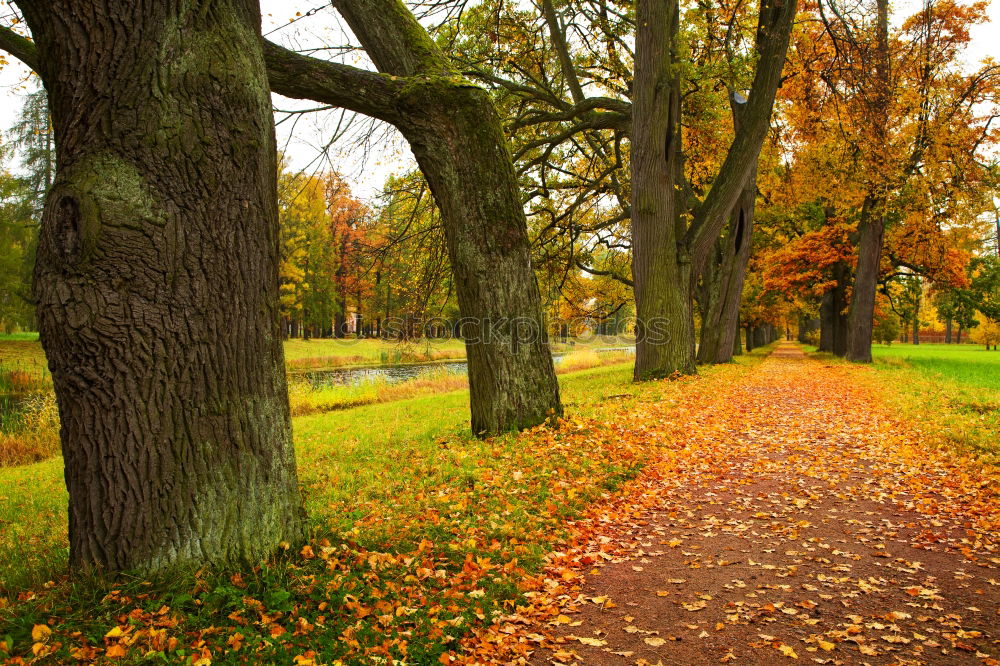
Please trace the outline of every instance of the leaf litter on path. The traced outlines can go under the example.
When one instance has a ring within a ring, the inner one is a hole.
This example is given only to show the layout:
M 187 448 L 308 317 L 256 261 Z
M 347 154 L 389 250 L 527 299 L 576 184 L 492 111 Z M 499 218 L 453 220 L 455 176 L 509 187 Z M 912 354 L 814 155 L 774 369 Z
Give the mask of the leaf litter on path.
M 619 496 L 597 506 L 572 526 L 577 537 L 549 556 L 547 570 L 526 593 L 531 602 L 465 643 L 462 653 L 441 658 L 443 663 L 679 664 L 803 662 L 825 664 L 1000 664 L 1000 503 L 996 471 L 921 444 L 917 428 L 890 414 L 859 378 L 867 369 L 820 364 L 785 344 L 756 370 L 707 396 L 702 392 L 684 392 L 680 405 L 638 401 L 606 426 L 622 438 L 652 438 L 663 444 L 662 454 Z

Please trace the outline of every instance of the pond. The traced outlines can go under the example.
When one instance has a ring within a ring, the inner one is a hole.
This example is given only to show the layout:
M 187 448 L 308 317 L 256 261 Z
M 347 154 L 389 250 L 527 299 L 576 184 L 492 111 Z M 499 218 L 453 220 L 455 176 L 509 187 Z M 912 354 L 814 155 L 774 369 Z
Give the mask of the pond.
M 467 374 L 467 361 L 446 361 L 397 365 L 386 365 L 344 368 L 299 372 L 294 373 L 295 377 L 304 378 L 313 388 L 321 388 L 329 386 L 349 386 L 379 380 L 389 383 L 397 383 L 413 379 L 431 372 L 444 372 L 456 374 Z M 621 352 L 634 353 L 634 346 L 622 346 L 589 350 L 598 353 L 608 353 Z M 553 353 L 553 360 L 556 365 L 571 352 Z

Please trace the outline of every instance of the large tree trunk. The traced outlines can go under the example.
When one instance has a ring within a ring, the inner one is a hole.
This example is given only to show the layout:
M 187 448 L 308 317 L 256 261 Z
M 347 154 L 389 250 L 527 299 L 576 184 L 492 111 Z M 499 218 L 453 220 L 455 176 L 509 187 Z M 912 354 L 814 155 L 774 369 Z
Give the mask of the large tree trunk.
M 676 0 L 640 0 L 637 4 L 637 21 L 632 138 L 632 206 L 633 274 L 637 321 L 634 379 L 641 380 L 695 372 L 694 328 L 691 307 L 691 262 L 678 246 L 678 230 L 683 228 L 678 215 L 681 204 L 675 184 L 679 182 L 680 132 L 680 76 L 673 51 L 679 23 L 679 6 Z
M 859 228 L 858 255 L 847 328 L 846 353 L 847 360 L 862 363 L 872 363 L 871 351 L 874 310 L 884 235 L 883 203 L 869 196 L 863 204 Z
M 888 142 L 888 110 L 890 103 L 890 58 L 888 40 L 888 0 L 876 0 L 876 42 L 874 52 L 874 81 L 865 92 L 871 112 L 868 119 L 871 136 L 870 147 L 873 151 L 868 194 L 863 203 L 859 228 L 858 256 L 850 309 L 846 346 L 846 358 L 852 362 L 872 363 L 871 351 L 874 309 L 884 234 L 884 221 L 887 185 L 884 181 L 886 165 L 885 154 Z
M 700 343 L 698 350 L 698 361 L 703 364 L 726 363 L 732 359 L 738 335 L 738 316 L 747 264 L 750 256 L 754 209 L 756 194 L 756 178 L 754 169 L 740 198 L 730 217 L 729 231 L 719 240 L 718 260 L 711 273 L 711 290 L 704 309 Z
M 304 537 L 304 523 L 293 455 L 278 310 L 278 236 L 275 145 L 269 93 L 259 39 L 259 12 L 255 3 L 228 0 L 145 3 L 52 0 L 20 4 L 37 45 L 37 68 L 47 88 L 57 144 L 57 176 L 46 205 L 34 282 L 41 335 L 58 399 L 69 506 L 70 562 L 76 568 L 157 570 L 174 564 L 253 559 L 265 556 L 280 543 Z
M 949 316 L 946 320 L 945 335 L 945 344 L 952 344 L 953 332 L 953 318 Z
M 397 105 L 401 118 L 398 127 L 408 141 L 441 211 L 452 269 L 454 274 L 468 358 L 472 431 L 477 434 L 490 434 L 532 426 L 561 411 L 559 391 L 542 312 L 540 295 L 532 268 L 526 219 L 512 160 L 499 117 L 488 92 L 459 77 L 400 0 L 340 0 L 335 3 L 379 69 L 392 75 L 426 77 L 425 83 L 403 91 Z
M 636 5 L 636 35 L 632 117 L 632 267 L 637 316 L 635 379 L 639 380 L 695 372 L 695 342 L 692 312 L 693 284 L 736 205 L 754 167 L 767 130 L 797 3 L 760 0 L 756 46 L 760 54 L 743 120 L 708 193 L 690 216 L 681 166 L 681 79 L 684 71 L 683 56 L 676 52 L 679 26 L 679 2 L 675 0 L 637 0 Z

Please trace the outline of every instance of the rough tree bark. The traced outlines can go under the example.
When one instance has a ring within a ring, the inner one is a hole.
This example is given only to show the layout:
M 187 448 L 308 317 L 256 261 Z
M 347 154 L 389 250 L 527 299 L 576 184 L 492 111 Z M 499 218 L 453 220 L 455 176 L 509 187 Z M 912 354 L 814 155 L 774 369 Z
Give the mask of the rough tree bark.
M 703 316 L 698 356 L 698 361 L 703 364 L 726 363 L 737 353 L 738 317 L 747 265 L 750 256 L 754 209 L 756 196 L 756 168 L 748 178 L 748 182 L 731 214 L 728 231 L 718 240 L 714 267 L 708 275 L 711 288 L 707 296 Z
M 846 293 L 850 270 L 846 263 L 840 262 L 833 266 L 833 277 L 836 283 L 834 287 L 825 292 L 821 300 L 820 313 L 820 341 L 819 350 L 843 357 L 846 352 L 848 319 L 844 311 L 847 307 Z
M 395 125 L 406 138 L 430 186 L 442 215 L 463 323 L 461 330 L 467 346 L 473 433 L 490 434 L 532 426 L 561 411 L 558 388 L 530 254 L 527 226 L 511 156 L 498 114 L 487 91 L 469 82 L 455 69 L 400 0 L 338 0 L 334 2 L 382 75 L 305 57 L 266 43 L 272 89 L 281 94 L 338 105 L 377 117 Z
M 631 136 L 633 276 L 637 316 L 637 339 L 634 378 L 638 380 L 695 372 L 695 342 L 692 310 L 693 280 L 701 271 L 747 181 L 767 132 L 797 3 L 761 0 L 756 44 L 760 55 L 743 122 L 704 201 L 694 209 L 690 225 L 686 221 L 688 203 L 683 196 L 680 97 L 682 68 L 681 57 L 675 52 L 679 25 L 678 0 L 638 0 L 636 7 L 637 19 Z
M 676 241 L 685 231 L 680 216 L 682 202 L 675 184 L 679 181 L 681 129 L 679 68 L 674 51 L 679 24 L 679 3 L 675 0 L 638 0 L 637 10 L 636 49 L 632 130 L 632 232 L 633 254 L 632 266 L 637 314 L 635 380 L 667 376 L 675 372 L 694 373 L 694 335 L 690 301 L 691 252 Z
M 875 301 L 879 275 L 884 233 L 883 205 L 881 201 L 868 196 L 863 204 L 858 232 L 858 255 L 848 319 L 845 346 L 845 357 L 851 361 L 861 363 L 872 363 L 871 351 Z
M 57 174 L 45 208 L 34 279 L 41 335 L 58 399 L 69 506 L 70 562 L 76 568 L 155 570 L 187 562 L 231 561 L 264 557 L 282 541 L 298 541 L 305 533 L 293 454 L 278 310 L 278 227 L 276 197 L 276 147 L 256 3 L 233 0 L 175 0 L 137 5 L 123 0 L 21 2 L 35 45 L 18 55 L 39 73 L 47 89 L 57 145 Z M 6 51 L 10 34 L 0 40 Z
M 876 0 L 876 40 L 873 90 L 869 91 L 870 99 L 871 147 L 875 151 L 869 183 L 869 193 L 863 204 L 859 224 L 858 256 L 850 306 L 845 355 L 848 360 L 861 363 L 872 363 L 871 347 L 872 343 L 874 310 L 884 236 L 885 221 L 886 185 L 883 181 L 885 166 L 884 152 L 888 144 L 888 111 L 890 103 L 890 59 L 888 41 L 888 0 Z

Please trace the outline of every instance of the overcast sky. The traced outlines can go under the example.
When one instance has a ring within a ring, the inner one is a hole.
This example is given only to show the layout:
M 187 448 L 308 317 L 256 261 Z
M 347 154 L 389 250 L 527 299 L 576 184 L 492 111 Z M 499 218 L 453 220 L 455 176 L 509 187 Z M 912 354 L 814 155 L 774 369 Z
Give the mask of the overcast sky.
M 335 111 L 289 116 L 276 113 L 278 145 L 285 152 L 292 167 L 302 170 L 320 170 L 333 166 L 345 176 L 360 197 L 369 198 L 377 193 L 388 174 L 409 168 L 413 161 L 403 140 L 391 129 L 382 126 L 372 135 L 372 122 Z M 329 4 L 318 0 L 262 0 L 263 32 L 273 41 L 298 48 L 308 48 L 345 44 L 352 41 L 332 11 L 327 8 L 289 24 L 290 19 Z M 8 57 L 11 62 L 0 71 L 0 133 L 5 131 L 14 123 L 25 93 L 36 86 L 26 67 Z M 972 43 L 965 56 L 968 65 L 973 66 L 988 55 L 1000 56 L 1000 0 L 994 0 L 989 11 L 992 23 L 975 27 L 972 32 Z M 895 21 L 920 9 L 922 0 L 903 0 L 892 5 Z M 291 100 L 275 96 L 275 108 L 282 110 L 316 108 L 316 103 Z M 363 54 L 353 53 L 344 55 L 346 63 L 367 67 Z M 0 0 L 0 18 L 10 14 L 9 3 Z M 329 153 L 329 161 L 322 157 L 322 149 L 338 136 Z

